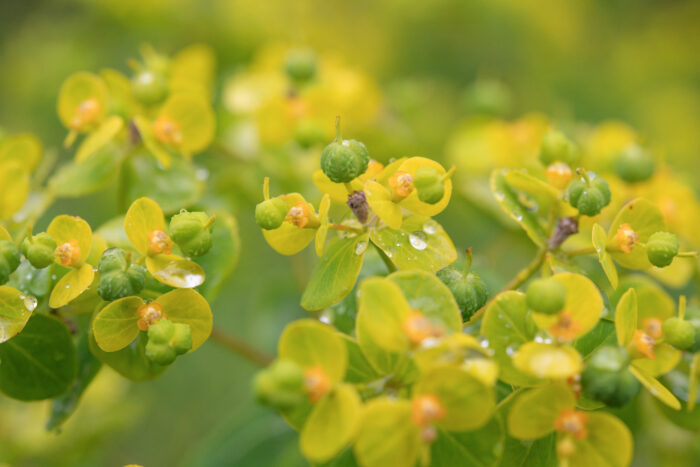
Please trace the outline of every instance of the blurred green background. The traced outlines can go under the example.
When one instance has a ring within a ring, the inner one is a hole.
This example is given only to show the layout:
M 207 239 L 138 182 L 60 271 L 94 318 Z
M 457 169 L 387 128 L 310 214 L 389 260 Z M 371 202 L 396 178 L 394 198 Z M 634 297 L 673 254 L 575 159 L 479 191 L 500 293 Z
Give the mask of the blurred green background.
M 218 106 L 223 81 L 250 62 L 260 48 L 274 42 L 306 46 L 342 57 L 346 64 L 375 78 L 386 98 L 385 104 L 403 117 L 401 127 L 415 152 L 442 160 L 445 143 L 458 121 L 465 116 L 464 90 L 477 80 L 496 80 L 507 89 L 501 111 L 507 118 L 538 110 L 559 121 L 624 120 L 664 151 L 665 158 L 674 168 L 697 174 L 700 142 L 700 2 L 689 0 L 500 0 L 407 2 L 396 0 L 354 2 L 207 0 L 8 0 L 0 1 L 0 125 L 10 132 L 32 131 L 63 158 L 72 157 L 61 145 L 64 134 L 54 108 L 60 83 L 73 72 L 111 67 L 127 72 L 126 59 L 137 56 L 138 45 L 149 43 L 163 53 L 172 53 L 191 43 L 202 42 L 215 48 L 218 62 Z M 0 409 L 0 461 L 13 465 L 121 465 L 133 463 L 149 466 L 303 465 L 293 432 L 276 416 L 255 406 L 249 391 L 253 366 L 210 342 L 152 383 L 131 385 L 106 371 L 61 435 L 43 433 L 46 404 L 17 404 L 3 399 Z M 291 259 L 277 255 L 266 245 L 252 218 L 253 200 L 233 198 L 244 247 L 238 267 L 214 305 L 215 323 L 271 352 L 284 324 L 305 314 L 297 303 L 312 264 L 312 253 Z M 459 249 L 483 246 L 475 264 L 490 259 L 490 283 L 495 289 L 528 260 L 532 251 L 524 237 L 508 232 L 458 199 L 439 217 Z M 641 423 L 635 465 L 660 465 L 662 454 L 690 435 L 667 428 L 662 435 Z M 57 204 L 50 214 L 66 212 L 82 216 L 95 226 L 118 214 L 113 190 L 106 190 L 90 199 Z M 387 153 L 382 158 L 404 155 Z

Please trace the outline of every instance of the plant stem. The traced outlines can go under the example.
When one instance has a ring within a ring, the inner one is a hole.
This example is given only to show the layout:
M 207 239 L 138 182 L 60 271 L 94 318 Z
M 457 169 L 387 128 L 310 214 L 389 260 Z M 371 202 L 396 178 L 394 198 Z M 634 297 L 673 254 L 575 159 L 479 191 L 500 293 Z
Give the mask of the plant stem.
M 382 249 L 377 246 L 376 244 L 372 243 L 372 244 L 378 252 L 380 257 L 384 263 L 387 268 L 389 273 L 397 272 L 397 268 L 394 264 Z
M 597 253 L 597 252 L 594 247 L 586 247 L 588 248 L 583 248 L 575 250 L 566 251 L 564 250 L 559 250 L 569 256 L 578 256 Z
M 251 345 L 235 336 L 224 331 L 220 328 L 214 325 L 210 336 L 212 340 L 221 346 L 233 352 L 260 367 L 266 367 L 273 361 L 273 357 L 251 346 Z
M 511 281 L 507 283 L 499 293 L 499 294 L 505 291 L 517 289 L 538 271 L 545 259 L 548 252 L 547 248 L 543 246 L 538 252 L 534 259 L 514 277 Z M 471 324 L 481 318 L 486 311 L 493 298 L 492 298 L 468 320 L 463 324 L 467 325 Z M 497 293 L 494 297 L 498 295 Z

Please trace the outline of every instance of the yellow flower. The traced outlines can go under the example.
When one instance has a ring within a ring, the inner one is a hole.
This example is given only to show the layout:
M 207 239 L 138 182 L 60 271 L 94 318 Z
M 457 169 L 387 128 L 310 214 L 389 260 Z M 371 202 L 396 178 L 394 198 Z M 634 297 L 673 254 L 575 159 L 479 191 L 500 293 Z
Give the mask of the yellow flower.
M 624 223 L 619 226 L 616 235 L 616 239 L 619 245 L 621 250 L 625 253 L 629 254 L 639 238 L 637 234 L 628 223 Z
M 566 409 L 561 411 L 554 423 L 555 430 L 561 433 L 569 433 L 579 440 L 584 440 L 588 435 L 586 426 L 587 418 L 585 412 L 572 409 Z

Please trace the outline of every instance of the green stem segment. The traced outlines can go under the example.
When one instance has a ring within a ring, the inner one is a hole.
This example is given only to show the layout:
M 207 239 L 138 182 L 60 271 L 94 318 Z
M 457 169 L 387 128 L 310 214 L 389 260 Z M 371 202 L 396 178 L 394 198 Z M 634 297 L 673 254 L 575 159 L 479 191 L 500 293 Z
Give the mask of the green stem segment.
M 210 336 L 212 340 L 221 346 L 237 354 L 252 363 L 260 367 L 266 367 L 273 361 L 273 357 L 253 347 L 249 344 L 241 340 L 237 337 L 224 331 L 218 327 L 214 325 Z

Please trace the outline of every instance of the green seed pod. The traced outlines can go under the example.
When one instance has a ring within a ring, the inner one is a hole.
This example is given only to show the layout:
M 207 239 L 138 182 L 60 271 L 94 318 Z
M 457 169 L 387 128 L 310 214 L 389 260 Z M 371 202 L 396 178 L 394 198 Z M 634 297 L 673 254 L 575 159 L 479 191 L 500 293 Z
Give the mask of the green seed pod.
M 161 318 L 158 322 L 152 325 L 148 329 L 148 341 L 157 344 L 164 344 L 168 345 L 173 337 L 175 332 L 175 326 L 177 325 L 167 318 Z
M 370 160 L 370 156 L 364 144 L 355 140 L 342 140 L 342 143 L 337 140 L 324 147 L 321 157 L 321 167 L 323 171 L 330 180 L 336 183 L 347 183 L 366 172 Z
M 434 167 L 424 166 L 418 169 L 413 179 L 413 183 L 416 189 L 419 200 L 429 204 L 436 204 L 443 198 L 445 190 L 441 176 Z
M 665 267 L 671 264 L 673 260 L 679 251 L 679 243 L 676 235 L 668 232 L 656 232 L 649 237 L 646 246 L 648 259 L 655 267 Z
M 618 155 L 614 163 L 614 168 L 617 175 L 623 180 L 629 183 L 635 183 L 647 180 L 653 175 L 655 167 L 655 161 L 649 152 L 637 145 L 630 145 Z
M 160 344 L 149 341 L 146 345 L 145 354 L 150 361 L 159 365 L 169 365 L 173 363 L 177 356 L 175 350 L 167 344 Z
M 451 291 L 460 309 L 464 321 L 468 320 L 476 311 L 484 306 L 488 298 L 488 289 L 485 283 L 480 276 L 472 272 L 464 273 L 453 267 L 447 267 L 437 272 L 437 276 Z
M 180 248 L 185 255 L 189 257 L 195 257 L 200 256 L 206 253 L 211 249 L 212 245 L 211 227 L 213 222 L 213 218 L 208 216 L 205 212 L 182 212 L 171 218 L 170 225 L 170 234 L 172 239 Z
M 664 321 L 662 326 L 663 336 L 667 343 L 680 350 L 688 350 L 695 344 L 695 330 L 691 322 L 682 319 L 677 317 L 673 317 Z
M 552 278 L 534 279 L 528 286 L 526 294 L 526 299 L 528 307 L 536 312 L 546 314 L 556 314 L 562 311 L 565 305 L 566 299 L 566 289 L 564 285 Z
M 133 264 L 129 266 L 129 260 L 126 252 L 118 248 L 111 248 L 104 252 L 98 264 L 98 271 L 100 275 L 97 290 L 99 296 L 106 301 L 112 301 L 124 297 L 137 295 L 145 287 L 145 282 L 146 270 L 142 266 Z
M 277 360 L 269 366 L 259 372 L 256 376 L 253 384 L 255 397 L 260 404 L 270 406 L 279 410 L 291 409 L 303 403 L 306 398 L 304 382 L 304 374 L 302 368 L 294 362 L 283 360 Z
M 5 284 L 9 279 L 10 274 L 16 270 L 20 263 L 20 255 L 18 250 L 11 241 L 4 240 L 0 242 L 0 285 Z
M 315 52 L 313 50 L 306 48 L 294 49 L 287 52 L 284 65 L 285 71 L 289 78 L 293 81 L 300 84 L 308 82 L 315 76 L 317 68 L 317 61 Z
M 326 137 L 325 133 L 322 127 L 312 120 L 304 119 L 297 124 L 294 135 L 295 140 L 302 148 L 307 149 L 323 143 Z
M 145 70 L 138 73 L 131 81 L 132 93 L 137 100 L 146 105 L 151 105 L 156 104 L 164 100 L 168 92 L 168 86 L 165 77 L 160 73 L 149 70 Z
M 592 172 L 588 172 L 585 180 L 576 180 L 569 185 L 568 192 L 569 202 L 571 206 L 579 210 L 580 214 L 588 216 L 594 216 L 600 213 L 601 210 L 610 203 L 611 195 L 608 184 L 601 178 Z
M 25 238 L 22 244 L 22 253 L 34 268 L 41 269 L 46 268 L 54 262 L 55 258 L 55 252 L 57 245 L 56 241 L 47 233 L 43 232 L 31 237 Z
M 567 138 L 564 134 L 558 131 L 551 131 L 543 137 L 541 145 L 539 157 L 543 165 L 547 167 L 556 162 L 563 162 L 572 167 L 577 159 L 577 154 L 576 149 L 572 141 Z
M 591 356 L 581 376 L 581 380 L 584 394 L 590 398 L 602 402 L 611 407 L 621 407 L 625 405 L 636 396 L 640 389 L 640 384 L 628 369 L 629 358 L 625 349 L 612 346 L 604 346 L 599 349 Z
M 180 323 L 175 323 L 174 330 L 170 343 L 177 355 L 180 355 L 186 353 L 192 349 L 192 338 L 191 329 L 188 324 Z
M 289 209 L 286 203 L 280 198 L 271 198 L 256 205 L 255 213 L 256 221 L 259 227 L 266 230 L 273 230 L 279 228 L 282 224 L 287 214 Z

